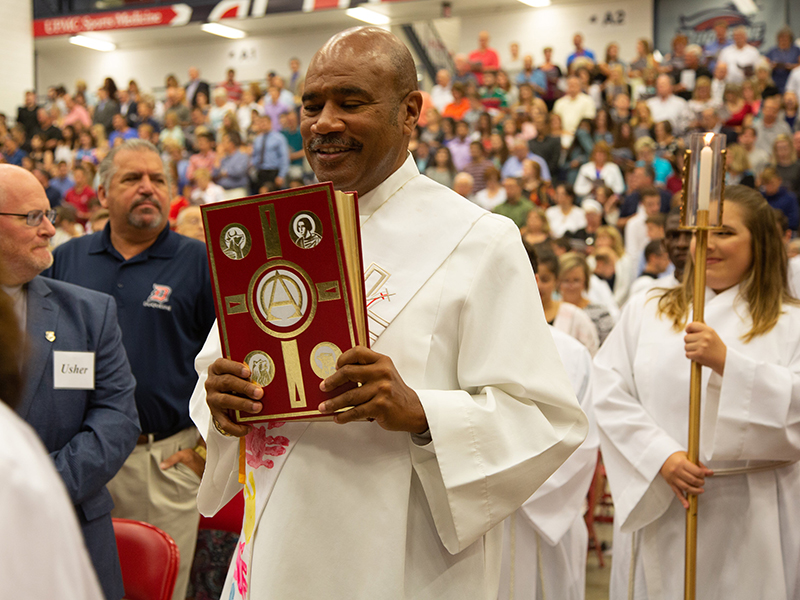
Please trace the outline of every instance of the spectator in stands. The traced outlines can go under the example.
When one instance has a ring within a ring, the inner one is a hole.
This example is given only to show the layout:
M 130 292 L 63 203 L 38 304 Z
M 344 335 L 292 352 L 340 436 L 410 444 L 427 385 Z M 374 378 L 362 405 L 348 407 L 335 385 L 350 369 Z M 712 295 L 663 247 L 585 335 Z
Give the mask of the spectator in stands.
M 228 99 L 228 95 L 225 89 L 221 87 L 214 88 L 213 95 L 213 105 L 208 112 L 208 124 L 212 132 L 216 134 L 221 130 L 224 117 L 229 112 L 234 113 L 236 110 L 236 105 Z
M 635 142 L 635 149 L 637 161 L 637 166 L 650 165 L 653 167 L 655 174 L 655 181 L 657 185 L 664 185 L 667 179 L 672 173 L 672 167 L 668 161 L 657 156 L 655 152 L 657 147 L 656 141 L 649 137 L 642 137 Z
M 788 189 L 793 193 L 800 198 L 800 164 L 797 153 L 793 147 L 791 138 L 785 135 L 781 135 L 776 138 L 774 145 L 775 169 Z
M 713 76 L 711 82 L 711 96 L 717 105 L 722 105 L 724 101 L 725 92 L 727 85 L 726 81 L 728 69 L 726 63 L 718 62 L 713 70 Z
M 50 180 L 50 185 L 58 191 L 62 200 L 68 191 L 76 184 L 70 172 L 70 165 L 65 161 L 59 161 L 56 165 L 55 175 Z M 81 161 L 76 158 L 76 161 L 79 165 Z
M 507 197 L 505 189 L 501 184 L 501 175 L 499 170 L 493 165 L 489 163 L 484 172 L 483 177 L 485 181 L 485 187 L 481 190 L 474 194 L 473 201 L 480 206 L 488 211 L 492 211 L 498 206 L 506 201 Z
M 601 141 L 594 145 L 591 155 L 591 160 L 579 168 L 574 188 L 576 194 L 579 198 L 592 194 L 598 186 L 608 186 L 615 194 L 622 194 L 625 190 L 625 182 L 621 171 L 617 165 L 610 161 L 611 155 L 611 149 L 607 142 Z
M 771 96 L 764 99 L 762 103 L 762 113 L 760 117 L 754 120 L 753 127 L 756 132 L 756 146 L 764 150 L 769 153 L 771 152 L 775 141 L 780 134 L 792 135 L 792 132 L 785 120 L 780 118 L 781 100 L 781 96 Z
M 636 78 L 642 77 L 647 69 L 657 69 L 658 63 L 654 58 L 650 41 L 641 37 L 636 43 L 636 49 L 637 57 L 629 64 L 629 78 Z
M 647 105 L 651 113 L 654 122 L 667 120 L 671 123 L 674 133 L 679 136 L 683 134 L 688 127 L 691 117 L 686 100 L 673 94 L 672 89 L 672 80 L 667 74 L 661 74 L 656 81 L 656 96 L 647 100 Z
M 506 192 L 506 201 L 496 206 L 492 211 L 510 218 L 520 228 L 524 225 L 529 211 L 536 206 L 531 201 L 523 196 L 523 189 L 519 179 L 512 177 L 505 177 L 503 180 L 503 186 Z
M 780 210 L 786 217 L 788 221 L 788 226 L 793 232 L 797 232 L 800 221 L 800 209 L 797 196 L 787 189 L 783 184 L 782 178 L 774 167 L 768 167 L 761 173 L 760 180 L 760 190 L 772 208 Z
M 658 190 L 661 201 L 661 212 L 665 213 L 669 212 L 672 194 L 666 190 L 655 186 L 655 172 L 651 164 L 642 164 L 635 167 L 631 173 L 628 186 L 629 192 L 620 205 L 620 217 L 617 224 L 620 229 L 623 229 L 628 219 L 637 212 L 641 201 L 641 191 L 647 188 L 654 187 Z
M 173 141 L 179 145 L 183 146 L 185 142 L 185 138 L 183 128 L 180 126 L 177 113 L 173 112 L 169 112 L 165 115 L 164 126 L 159 135 L 159 141 L 162 146 L 169 141 Z
M 464 86 L 462 90 L 465 96 L 468 87 L 478 85 L 478 81 L 472 72 L 470 62 L 466 54 L 456 54 L 454 57 L 455 72 L 453 76 L 454 85 L 457 83 Z
M 620 230 L 613 226 L 605 225 L 599 228 L 595 236 L 595 253 L 599 253 L 603 250 L 613 251 L 614 261 L 614 273 L 612 278 L 607 272 L 603 277 L 612 290 L 614 299 L 621 307 L 629 296 L 630 287 L 635 276 L 636 263 L 632 257 L 626 253 L 624 244 Z
M 644 249 L 650 239 L 646 220 L 661 213 L 661 198 L 658 189 L 654 187 L 648 187 L 640 190 L 641 200 L 640 207 L 637 211 L 626 223 L 624 229 L 625 251 L 638 264 Z
M 33 91 L 27 91 L 25 94 L 25 100 L 24 105 L 18 108 L 17 115 L 17 123 L 23 126 L 28 139 L 34 134 L 38 127 L 38 121 L 37 114 L 39 108 L 37 104 L 36 93 Z
M 92 118 L 85 107 L 77 103 L 71 95 L 65 94 L 63 98 L 68 112 L 64 116 L 61 122 L 62 128 L 67 126 L 79 124 L 84 128 L 89 128 L 92 123 Z
M 789 77 L 786 84 L 785 91 L 790 91 L 794 93 L 800 99 L 800 67 L 795 67 L 790 73 Z
M 201 205 L 214 203 L 222 201 L 226 199 L 225 190 L 220 186 L 213 182 L 210 171 L 204 168 L 198 168 L 194 174 L 194 178 L 195 186 L 190 195 L 190 200 L 192 204 Z
M 33 169 L 32 173 L 42 186 L 44 190 L 51 208 L 55 208 L 61 204 L 62 198 L 61 192 L 50 184 L 51 177 L 46 168 L 38 167 Z
M 213 179 L 224 191 L 225 199 L 243 197 L 248 194 L 249 179 L 248 174 L 250 163 L 250 157 L 241 150 L 241 138 L 237 132 L 232 132 L 223 136 L 218 146 L 212 173 Z
M 226 78 L 224 82 L 220 84 L 220 87 L 226 91 L 228 101 L 237 104 L 241 101 L 243 91 L 241 85 L 235 80 L 235 69 L 229 68 L 226 73 Z
M 130 96 L 128 89 L 118 89 L 117 96 L 120 107 L 120 112 L 131 127 L 135 127 L 138 115 L 138 102 Z
M 469 147 L 471 142 L 470 135 L 470 129 L 469 124 L 464 121 L 457 121 L 455 125 L 455 137 L 449 141 L 444 143 L 450 151 L 453 163 L 458 171 L 463 171 L 470 159 L 470 151 Z
M 593 121 L 589 119 L 583 119 L 578 126 L 571 144 L 567 149 L 564 158 L 564 163 L 561 170 L 562 179 L 573 186 L 579 170 L 582 165 L 590 160 L 591 153 L 594 146 L 593 129 Z
M 256 101 L 252 91 L 248 88 L 243 91 L 241 101 L 236 111 L 236 115 L 240 130 L 244 136 L 251 127 L 254 110 L 257 114 L 261 114 L 261 107 Z
M 113 130 L 110 134 L 108 140 L 110 148 L 122 143 L 126 140 L 138 137 L 136 130 L 130 127 L 125 117 L 121 113 L 117 113 L 112 117 Z
M 290 91 L 286 89 L 284 79 L 280 76 L 275 76 L 272 80 L 270 85 L 274 85 L 279 90 L 279 99 L 282 104 L 290 109 L 294 109 L 295 103 L 294 95 Z
M 574 75 L 570 75 L 567 80 L 567 94 L 555 102 L 552 112 L 560 117 L 562 126 L 562 146 L 569 147 L 573 139 L 578 126 L 583 119 L 594 120 L 596 113 L 596 108 L 593 100 L 586 94 L 582 92 L 580 79 Z
M 86 223 L 90 215 L 89 204 L 92 199 L 96 198 L 96 194 L 89 184 L 89 178 L 87 172 L 87 167 L 83 164 L 78 164 L 73 169 L 73 177 L 75 184 L 64 196 L 63 201 L 73 206 L 77 211 L 77 215 L 78 221 L 82 224 Z
M 607 78 L 610 78 L 612 69 L 617 66 L 623 67 L 623 72 L 627 66 L 627 64 L 619 58 L 619 46 L 617 42 L 611 42 L 606 46 L 605 59 L 597 65 L 599 72 Z
M 473 181 L 472 176 L 465 172 L 461 172 L 456 174 L 453 181 L 453 190 L 463 197 L 471 201 L 473 196 L 472 192 L 473 188 Z
M 699 45 L 693 44 L 686 47 L 684 65 L 680 70 L 671 72 L 671 77 L 674 84 L 673 92 L 688 101 L 694 97 L 694 92 L 700 79 L 705 77 L 708 81 L 708 92 L 710 98 L 710 82 L 712 75 L 708 68 L 701 63 L 703 50 Z
M 28 156 L 27 152 L 21 149 L 18 144 L 16 139 L 11 135 L 7 135 L 3 144 L 2 155 L 5 162 L 12 165 L 22 166 L 23 158 Z
M 727 185 L 741 184 L 752 188 L 755 187 L 755 180 L 746 149 L 741 144 L 732 144 L 727 147 L 726 154 L 726 171 L 725 176 Z
M 755 129 L 751 126 L 744 126 L 737 138 L 737 143 L 743 147 L 747 154 L 750 169 L 754 175 L 760 174 L 762 170 L 772 162 L 772 156 L 762 148 L 756 145 L 757 133 Z M 752 183 L 749 187 L 755 187 Z
M 480 193 L 486 186 L 485 173 L 488 168 L 494 168 L 492 162 L 487 157 L 482 143 L 478 141 L 474 141 L 469 144 L 470 157 L 470 161 L 464 166 L 463 171 L 469 173 L 473 178 L 473 193 Z
M 536 136 L 528 142 L 529 151 L 542 157 L 547 164 L 551 177 L 558 172 L 558 166 L 561 155 L 561 138 L 550 134 L 550 114 L 544 110 L 537 109 L 533 111 L 533 122 L 536 128 Z
M 547 80 L 544 72 L 539 69 L 535 68 L 533 56 L 529 54 L 523 57 L 523 66 L 515 81 L 517 85 L 527 84 L 531 86 L 537 96 L 541 97 L 545 95 L 547 91 Z
M 595 55 L 591 50 L 584 48 L 583 43 L 584 41 L 582 33 L 575 33 L 573 38 L 574 52 L 568 56 L 567 65 L 568 71 L 572 64 L 577 58 L 584 57 L 589 59 L 594 63 L 596 60 Z
M 470 65 L 479 85 L 483 85 L 483 74 L 487 72 L 496 72 L 500 67 L 500 61 L 497 53 L 493 48 L 489 47 L 489 32 L 484 30 L 479 33 L 478 38 L 478 48 L 470 53 L 468 58 Z
M 798 97 L 796 93 L 792 91 L 786 91 L 783 95 L 783 113 L 784 119 L 792 130 L 800 130 L 800 122 L 798 119 Z
M 464 85 L 456 81 L 451 88 L 451 92 L 453 99 L 451 103 L 447 105 L 442 113 L 442 117 L 450 118 L 456 121 L 461 121 L 464 117 L 471 107 L 470 101 L 466 96 L 466 89 Z
M 737 26 L 732 33 L 733 43 L 723 48 L 719 53 L 719 61 L 727 64 L 728 68 L 728 72 L 726 80 L 729 83 L 736 83 L 740 84 L 746 79 L 752 77 L 755 73 L 756 64 L 762 59 L 758 49 L 748 43 L 747 38 L 747 29 L 743 26 Z
M 289 148 L 285 137 L 272 129 L 272 121 L 268 115 L 260 115 L 255 121 L 258 137 L 254 140 L 250 166 L 256 170 L 256 178 L 251 191 L 258 193 L 265 188 L 269 191 L 282 188 L 286 182 L 289 166 Z
M 699 123 L 703 111 L 708 108 L 719 108 L 719 105 L 712 95 L 711 88 L 711 79 L 703 76 L 698 78 L 695 82 L 694 90 L 687 104 L 690 114 L 690 127 L 696 127 Z
M 543 181 L 549 182 L 552 178 L 546 161 L 540 156 L 530 151 L 528 142 L 521 138 L 517 138 L 514 142 L 511 150 L 511 154 L 502 166 L 501 172 L 504 179 L 509 177 L 518 178 L 522 176 L 523 166 L 522 164 L 524 160 L 528 159 L 538 163 L 541 169 L 541 177 Z
M 550 207 L 545 211 L 552 237 L 558 239 L 569 233 L 574 233 L 585 228 L 587 223 L 585 214 L 582 208 L 575 205 L 575 194 L 571 186 L 564 183 L 559 183 L 555 189 L 555 199 L 556 205 Z
M 434 151 L 433 159 L 427 167 L 424 174 L 435 181 L 452 189 L 457 170 L 453 163 L 450 150 L 447 146 L 441 146 Z
M 289 179 L 298 179 L 302 181 L 306 176 L 305 156 L 301 133 L 300 133 L 297 114 L 293 109 L 281 116 L 281 134 L 286 138 L 289 150 L 290 165 L 289 174 Z
M 119 113 L 120 109 L 118 101 L 114 98 L 109 96 L 109 92 L 107 87 L 103 86 L 97 90 L 98 101 L 93 114 L 93 124 L 98 124 L 102 125 L 107 135 L 113 128 L 113 116 Z
M 286 88 L 297 97 L 302 95 L 302 90 L 304 81 L 304 77 L 300 70 L 301 65 L 300 61 L 296 56 L 289 59 L 289 66 L 290 70 L 289 79 L 286 85 Z
M 443 113 L 446 107 L 453 102 L 452 86 L 451 81 L 451 75 L 447 69 L 438 69 L 436 76 L 436 83 L 432 88 L 430 93 L 432 102 L 434 106 L 439 113 Z
M 192 112 L 186 102 L 186 95 L 184 89 L 177 86 L 173 86 L 167 88 L 166 95 L 166 100 L 164 103 L 164 115 L 171 112 L 175 113 L 181 126 L 187 125 L 191 120 L 192 116 Z
M 197 106 L 197 93 L 204 93 L 207 99 L 211 97 L 209 84 L 207 82 L 200 79 L 200 71 L 197 67 L 193 66 L 188 69 L 188 75 L 189 79 L 185 87 L 185 96 L 189 103 L 192 107 Z
M 194 181 L 194 175 L 197 170 L 201 168 L 205 169 L 210 172 L 212 171 L 216 160 L 216 154 L 214 150 L 215 136 L 209 132 L 202 132 L 197 137 L 197 153 L 190 156 L 189 163 L 187 170 L 187 176 L 190 181 Z
M 135 124 L 141 124 L 145 123 L 150 125 L 156 133 L 161 132 L 161 125 L 154 117 L 155 101 L 153 97 L 149 95 L 141 95 L 137 104 Z
M 718 19 L 714 25 L 714 29 L 715 39 L 706 44 L 704 51 L 705 60 L 708 68 L 713 72 L 716 68 L 717 60 L 721 51 L 733 42 L 727 39 L 728 25 L 726 19 Z
M 527 248 L 532 248 L 538 244 L 542 244 L 550 240 L 550 232 L 548 223 L 543 209 L 537 206 L 530 210 L 526 218 L 525 224 L 520 231 L 523 242 Z
M 505 109 L 511 105 L 504 91 L 497 85 L 497 73 L 493 71 L 487 71 L 483 76 L 483 85 L 479 88 L 479 92 L 482 106 L 481 112 L 486 111 L 498 112 L 501 109 Z
M 59 140 L 63 139 L 63 135 L 59 127 L 56 126 L 47 110 L 43 108 L 39 108 L 37 112 L 37 117 L 39 124 L 38 129 L 34 132 L 39 134 L 43 137 L 45 150 L 54 150 Z

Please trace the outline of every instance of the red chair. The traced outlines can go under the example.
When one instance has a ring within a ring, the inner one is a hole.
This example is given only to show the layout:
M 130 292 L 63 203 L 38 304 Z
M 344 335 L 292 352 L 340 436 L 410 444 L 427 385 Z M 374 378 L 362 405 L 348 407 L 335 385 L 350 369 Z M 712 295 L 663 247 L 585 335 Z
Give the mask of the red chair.
M 150 524 L 138 521 L 114 518 L 113 523 L 121 566 L 126 600 L 171 600 L 178 573 L 179 561 L 179 550 L 172 538 L 162 530 Z

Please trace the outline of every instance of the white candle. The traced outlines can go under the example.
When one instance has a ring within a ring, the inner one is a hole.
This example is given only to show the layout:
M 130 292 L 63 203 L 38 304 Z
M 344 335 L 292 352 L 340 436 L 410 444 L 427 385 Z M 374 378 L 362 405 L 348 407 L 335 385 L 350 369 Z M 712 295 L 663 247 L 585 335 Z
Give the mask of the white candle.
M 700 157 L 698 197 L 698 210 L 709 210 L 711 187 L 712 181 L 713 152 L 711 146 L 706 146 L 701 150 Z

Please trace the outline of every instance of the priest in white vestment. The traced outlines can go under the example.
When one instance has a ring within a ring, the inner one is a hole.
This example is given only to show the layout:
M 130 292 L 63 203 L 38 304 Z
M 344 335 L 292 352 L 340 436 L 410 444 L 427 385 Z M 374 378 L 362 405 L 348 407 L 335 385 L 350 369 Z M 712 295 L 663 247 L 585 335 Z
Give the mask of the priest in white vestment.
M 319 405 L 324 414 L 354 405 L 331 422 L 238 426 L 227 418 L 226 409 L 258 411 L 263 390 L 247 381 L 249 370 L 221 357 L 217 330 L 213 330 L 196 363 L 201 377 L 192 400 L 192 415 L 208 442 L 208 461 L 198 500 L 201 513 L 213 514 L 243 487 L 238 483 L 239 439 L 226 434 L 246 435 L 245 523 L 224 590 L 224 598 L 361 600 L 496 599 L 498 589 L 503 520 L 523 503 L 583 441 L 588 427 L 547 329 L 532 274 L 518 232 L 510 220 L 486 212 L 420 174 L 406 148 L 422 106 L 411 54 L 394 36 L 378 27 L 349 30 L 335 36 L 316 54 L 307 72 L 301 129 L 307 156 L 319 180 L 332 180 L 336 188 L 359 192 L 362 245 L 367 275 L 380 274 L 369 307 L 370 348 L 351 348 L 339 357 L 336 373 L 321 383 L 329 391 L 350 380 L 363 385 Z

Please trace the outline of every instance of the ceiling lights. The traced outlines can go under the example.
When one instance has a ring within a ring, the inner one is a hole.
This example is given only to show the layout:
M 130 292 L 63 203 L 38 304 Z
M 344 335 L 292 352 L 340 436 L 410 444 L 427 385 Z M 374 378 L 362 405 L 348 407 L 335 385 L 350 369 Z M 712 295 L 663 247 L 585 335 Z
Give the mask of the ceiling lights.
M 529 6 L 537 8 L 546 7 L 551 5 L 551 0 L 518 0 L 521 2 Z
M 241 30 L 214 22 L 215 23 L 205 23 L 201 26 L 201 30 L 208 33 L 231 39 L 241 39 L 246 37 L 246 33 Z
M 359 6 L 360 7 L 350 8 L 346 10 L 346 14 L 351 17 L 375 25 L 387 25 L 390 23 L 390 19 L 387 15 Z
M 98 51 L 107 52 L 116 50 L 116 46 L 114 43 L 82 35 L 76 35 L 69 38 L 69 43 Z

